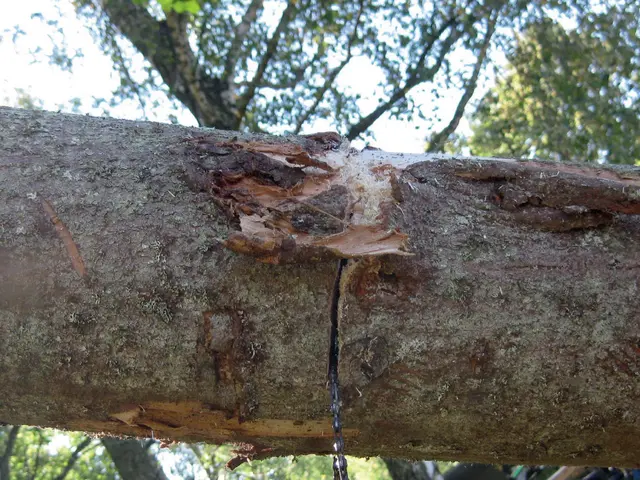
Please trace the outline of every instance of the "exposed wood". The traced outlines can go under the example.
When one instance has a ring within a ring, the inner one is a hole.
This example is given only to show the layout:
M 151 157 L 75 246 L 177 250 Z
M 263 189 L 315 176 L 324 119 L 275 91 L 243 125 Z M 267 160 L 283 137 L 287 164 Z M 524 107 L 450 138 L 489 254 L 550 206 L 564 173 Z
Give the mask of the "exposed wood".
M 0 108 L 0 353 L 0 421 L 180 440 L 241 443 L 239 459 L 331 451 L 329 396 L 326 387 L 331 301 L 338 257 L 350 258 L 340 281 L 340 377 L 347 454 L 528 464 L 638 465 L 640 426 L 636 402 L 640 392 L 640 301 L 640 169 L 491 159 L 356 152 L 334 134 L 284 138 Z M 403 237 L 402 245 L 385 255 L 339 248 L 310 251 L 302 239 L 312 238 L 324 247 L 352 232 L 369 229 Z M 254 242 L 283 239 L 273 257 L 231 252 L 229 240 L 245 233 L 250 220 Z M 287 202 L 306 191 L 306 211 Z M 332 203 L 320 178 L 339 188 Z

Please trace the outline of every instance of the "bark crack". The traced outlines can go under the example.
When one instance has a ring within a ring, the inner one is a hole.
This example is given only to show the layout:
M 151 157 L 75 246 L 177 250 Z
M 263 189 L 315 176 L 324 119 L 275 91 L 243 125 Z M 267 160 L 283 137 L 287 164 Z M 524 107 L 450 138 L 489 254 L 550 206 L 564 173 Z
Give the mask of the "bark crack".
M 344 480 L 348 480 L 347 465 L 347 461 L 344 455 L 344 439 L 342 429 L 342 423 L 340 414 L 341 406 L 339 378 L 338 374 L 340 349 L 339 342 L 339 318 L 342 280 L 342 274 L 347 263 L 347 259 L 340 259 L 338 263 L 338 268 L 333 288 L 330 312 L 331 327 L 330 332 L 330 346 L 328 364 L 328 379 L 331 401 L 331 411 L 333 415 L 332 425 L 334 434 L 334 458 L 333 463 L 334 479 Z

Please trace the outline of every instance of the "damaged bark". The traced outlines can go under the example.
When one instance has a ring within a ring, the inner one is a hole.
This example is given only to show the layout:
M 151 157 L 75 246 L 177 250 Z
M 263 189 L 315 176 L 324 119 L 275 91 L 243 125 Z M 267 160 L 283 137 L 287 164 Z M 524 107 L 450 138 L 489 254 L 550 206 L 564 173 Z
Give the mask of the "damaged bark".
M 280 454 L 331 453 L 332 433 L 327 376 L 331 305 L 339 258 L 348 259 L 339 280 L 338 328 L 341 342 L 339 368 L 346 453 L 351 455 L 468 460 L 483 462 L 636 466 L 640 442 L 637 400 L 640 390 L 640 303 L 637 296 L 640 265 L 640 169 L 353 150 L 335 133 L 286 138 L 1 108 L 0 113 L 0 353 L 0 421 L 80 430 L 107 435 L 137 435 L 178 441 L 237 442 L 240 456 L 231 463 Z

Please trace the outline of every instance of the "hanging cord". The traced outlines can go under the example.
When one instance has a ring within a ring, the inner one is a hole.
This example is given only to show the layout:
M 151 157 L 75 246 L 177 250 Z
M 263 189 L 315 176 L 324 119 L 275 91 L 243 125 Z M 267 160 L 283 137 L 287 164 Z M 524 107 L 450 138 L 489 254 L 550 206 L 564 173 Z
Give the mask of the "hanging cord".
M 347 263 L 347 259 L 341 259 L 338 264 L 338 270 L 335 281 L 330 312 L 331 318 L 330 349 L 329 353 L 328 376 L 328 382 L 330 391 L 331 403 L 331 411 L 333 415 L 332 423 L 334 439 L 333 476 L 334 480 L 348 480 L 347 461 L 344 455 L 344 441 L 340 411 L 341 407 L 338 372 L 339 355 L 340 351 L 339 346 L 338 320 L 340 293 L 340 282 L 343 269 Z

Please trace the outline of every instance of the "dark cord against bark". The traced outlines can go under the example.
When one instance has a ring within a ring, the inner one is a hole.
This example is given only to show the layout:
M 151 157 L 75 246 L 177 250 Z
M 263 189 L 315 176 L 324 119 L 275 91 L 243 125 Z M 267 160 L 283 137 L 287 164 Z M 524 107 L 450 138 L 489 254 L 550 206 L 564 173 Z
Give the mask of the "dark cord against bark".
M 340 292 L 340 283 L 343 270 L 347 262 L 347 259 L 341 259 L 338 264 L 338 270 L 335 281 L 330 312 L 331 321 L 330 345 L 328 371 L 328 381 L 330 390 L 331 402 L 331 411 L 333 415 L 332 425 L 334 434 L 334 445 L 333 476 L 334 480 L 348 480 L 347 461 L 344 455 L 344 439 L 342 431 L 342 424 L 340 416 L 340 411 L 341 405 L 339 387 L 338 369 L 339 359 L 339 342 L 338 319 Z

